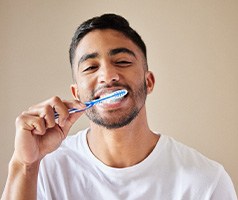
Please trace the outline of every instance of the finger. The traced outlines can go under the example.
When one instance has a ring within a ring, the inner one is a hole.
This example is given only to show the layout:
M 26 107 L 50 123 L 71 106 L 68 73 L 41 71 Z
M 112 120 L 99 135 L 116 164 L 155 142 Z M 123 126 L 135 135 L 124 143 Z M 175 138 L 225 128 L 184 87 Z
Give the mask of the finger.
M 68 133 L 70 129 L 73 125 L 84 113 L 85 112 L 76 112 L 78 113 L 74 113 L 70 114 L 70 115 L 66 121 L 64 126 L 62 127 L 61 128 L 63 132 L 68 134 Z
M 21 114 L 16 120 L 16 128 L 19 130 L 29 131 L 30 132 L 37 135 L 44 135 L 46 130 L 45 121 L 44 119 L 38 116 L 34 116 L 26 114 Z
M 45 101 L 34 106 L 29 108 L 29 110 L 33 110 L 34 111 L 35 109 L 39 109 L 44 107 L 49 106 L 53 109 L 53 113 L 56 112 L 57 112 L 59 116 L 58 120 L 58 124 L 61 126 L 64 126 L 64 124 L 69 115 L 68 108 L 62 101 L 59 97 L 55 96 Z M 53 123 L 53 121 L 54 117 L 49 117 L 51 114 L 49 114 L 49 116 L 46 115 L 45 118 L 47 118 L 47 121 L 48 123 L 49 121 L 50 127 Z M 50 107 L 46 108 L 49 109 L 49 108 Z
M 83 115 L 84 112 L 78 112 L 70 114 L 63 128 L 64 133 L 65 132 L 68 132 L 74 123 L 79 119 L 81 115 Z M 86 109 L 86 105 L 81 102 L 77 100 L 74 100 L 70 101 L 64 101 L 64 103 L 68 106 L 66 107 L 72 108 L 76 108 L 80 110 L 84 109 L 85 107 Z
M 49 104 L 53 107 L 54 111 L 58 113 L 59 117 L 58 118 L 58 124 L 62 127 L 63 127 L 66 121 L 69 116 L 68 108 L 62 101 L 59 97 L 53 97 L 52 99 L 51 97 Z
M 48 105 L 49 106 L 45 106 L 41 115 L 41 117 L 45 119 L 46 124 L 46 128 L 52 128 L 54 127 L 56 123 L 55 122 L 54 115 L 54 111 L 52 107 Z
M 45 120 L 45 124 L 46 128 L 51 128 L 55 126 L 54 112 L 53 108 L 49 105 L 45 105 L 44 107 L 33 107 L 29 110 L 22 113 L 25 114 L 34 116 L 38 116 L 44 119 Z

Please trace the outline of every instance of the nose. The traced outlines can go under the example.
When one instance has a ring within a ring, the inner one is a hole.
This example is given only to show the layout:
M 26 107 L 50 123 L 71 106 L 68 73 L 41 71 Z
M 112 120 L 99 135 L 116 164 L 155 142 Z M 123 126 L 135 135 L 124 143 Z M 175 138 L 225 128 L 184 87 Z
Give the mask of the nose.
M 104 65 L 100 67 L 98 81 L 101 84 L 109 84 L 113 82 L 118 82 L 119 80 L 119 75 L 116 69 L 113 65 L 108 64 L 104 64 Z

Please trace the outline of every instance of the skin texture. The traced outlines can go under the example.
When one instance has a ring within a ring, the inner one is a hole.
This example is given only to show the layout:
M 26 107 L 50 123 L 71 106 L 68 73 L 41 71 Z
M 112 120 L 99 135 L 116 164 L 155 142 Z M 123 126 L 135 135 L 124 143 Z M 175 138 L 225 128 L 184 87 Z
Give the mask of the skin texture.
M 104 163 L 110 166 L 119 168 L 131 166 L 145 159 L 153 149 L 160 137 L 152 133 L 148 126 L 145 105 L 146 95 L 152 92 L 155 80 L 152 72 L 145 70 L 145 60 L 142 52 L 134 43 L 119 32 L 109 29 L 105 30 L 95 30 L 87 34 L 80 42 L 76 50 L 75 58 L 73 64 L 75 83 L 71 85 L 71 90 L 75 100 L 68 101 L 63 101 L 58 97 L 54 97 L 29 108 L 29 110 L 25 111 L 17 118 L 16 124 L 15 150 L 9 165 L 9 173 L 2 199 L 36 199 L 37 178 L 40 162 L 45 155 L 57 149 L 68 134 L 71 127 L 80 117 L 83 113 L 77 113 L 69 115 L 68 108 L 84 108 L 83 102 L 90 100 L 119 89 L 128 89 L 128 95 L 120 101 L 94 106 L 92 109 L 85 111 L 90 120 L 90 128 L 87 137 L 89 146 L 93 154 Z M 59 112 L 59 117 L 58 121 L 54 121 L 54 111 Z

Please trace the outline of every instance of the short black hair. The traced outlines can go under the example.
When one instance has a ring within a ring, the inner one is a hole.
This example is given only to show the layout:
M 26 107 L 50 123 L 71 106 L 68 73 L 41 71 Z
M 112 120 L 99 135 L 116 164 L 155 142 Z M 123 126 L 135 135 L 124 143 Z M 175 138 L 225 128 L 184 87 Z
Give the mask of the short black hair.
M 141 50 L 143 53 L 145 57 L 146 67 L 147 69 L 147 59 L 146 46 L 140 35 L 133 29 L 130 27 L 129 23 L 126 19 L 119 15 L 113 14 L 103 14 L 103 15 L 96 17 L 94 17 L 82 23 L 76 30 L 71 42 L 70 46 L 69 53 L 71 68 L 73 68 L 73 62 L 75 55 L 75 51 L 79 43 L 84 36 L 88 33 L 94 30 L 99 29 L 112 29 L 118 31 L 122 33 L 128 38 L 134 42 Z

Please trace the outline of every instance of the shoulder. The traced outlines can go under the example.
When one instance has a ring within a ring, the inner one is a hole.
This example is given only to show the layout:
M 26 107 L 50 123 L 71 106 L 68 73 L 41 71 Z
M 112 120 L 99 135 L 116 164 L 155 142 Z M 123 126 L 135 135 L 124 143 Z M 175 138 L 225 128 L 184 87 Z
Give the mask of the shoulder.
M 196 150 L 184 144 L 183 144 L 168 136 L 162 135 L 164 145 L 163 143 L 164 148 L 163 151 L 166 161 L 171 168 L 178 173 L 182 174 L 184 181 L 186 180 L 196 182 L 199 184 L 205 184 L 205 183 L 209 185 L 214 184 L 219 181 L 219 179 L 224 170 L 223 166 L 217 162 L 208 158 Z
M 219 163 L 215 161 L 208 158 L 196 150 L 183 144 L 168 136 L 162 135 L 161 140 L 161 154 L 163 154 L 162 159 L 166 164 L 167 170 L 175 178 L 172 180 L 179 180 L 179 183 L 183 185 L 187 190 L 191 190 L 191 186 L 193 186 L 194 193 L 207 195 L 215 199 L 222 197 L 221 199 L 236 199 L 235 196 L 234 186 L 233 185 L 230 177 L 225 170 L 223 166 Z
M 166 150 L 169 157 L 173 158 L 179 162 L 182 166 L 194 166 L 200 168 L 204 168 L 204 167 L 208 168 L 212 168 L 212 169 L 216 168 L 219 169 L 223 167 L 217 162 L 205 156 L 201 153 L 193 148 L 190 147 L 178 141 L 171 137 L 163 135 L 163 137 L 165 149 Z

